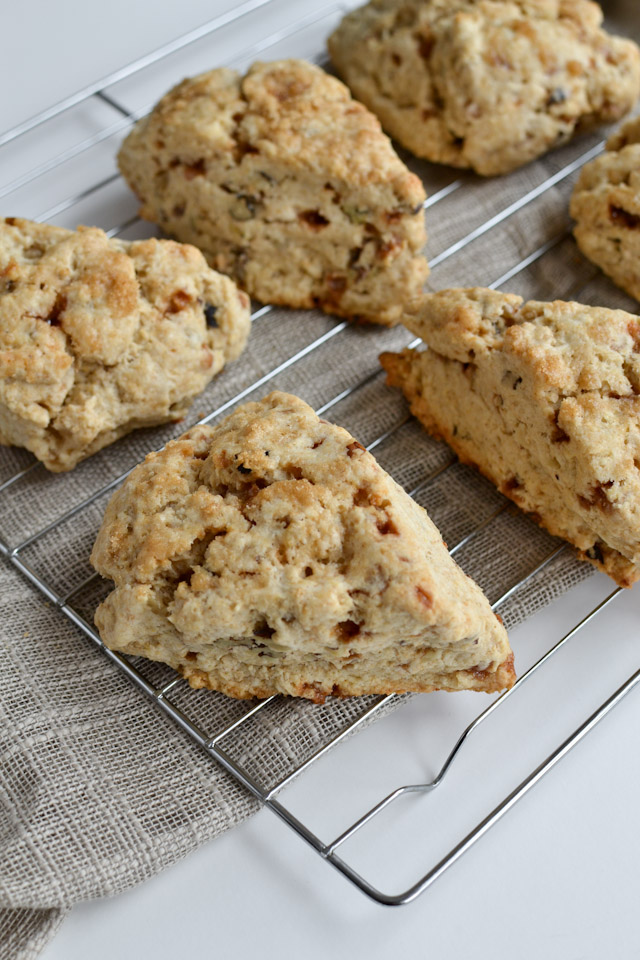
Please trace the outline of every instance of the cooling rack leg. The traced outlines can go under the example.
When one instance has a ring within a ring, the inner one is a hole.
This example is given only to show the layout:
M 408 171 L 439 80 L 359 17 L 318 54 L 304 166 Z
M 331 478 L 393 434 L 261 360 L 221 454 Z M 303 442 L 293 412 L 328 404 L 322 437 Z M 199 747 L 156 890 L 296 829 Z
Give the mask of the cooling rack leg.
M 433 868 L 414 885 L 402 893 L 394 895 L 385 894 L 370 884 L 355 871 L 342 859 L 330 851 L 325 853 L 325 859 L 370 897 L 381 904 L 395 906 L 407 904 L 423 893 L 497 822 L 575 746 L 640 683 L 640 670 L 638 670 L 587 719 L 512 792 Z

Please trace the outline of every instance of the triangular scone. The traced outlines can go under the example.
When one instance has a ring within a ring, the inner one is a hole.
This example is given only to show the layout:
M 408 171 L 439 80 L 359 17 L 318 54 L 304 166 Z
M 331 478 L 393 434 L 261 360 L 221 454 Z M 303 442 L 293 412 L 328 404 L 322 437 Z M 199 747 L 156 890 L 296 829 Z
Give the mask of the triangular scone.
M 348 14 L 328 41 L 332 60 L 356 97 L 377 114 L 386 130 L 410 151 L 429 160 L 473 169 L 486 176 L 511 171 L 569 139 L 576 132 L 594 124 L 612 122 L 626 114 L 640 93 L 640 54 L 633 41 L 609 35 L 601 28 L 602 10 L 590 0 L 373 0 Z
M 630 295 L 640 301 L 640 117 L 636 117 L 623 125 L 607 142 L 605 152 L 584 166 L 572 193 L 570 208 L 571 215 L 577 222 L 573 233 L 581 251 Z
M 372 457 L 346 430 L 323 421 L 299 398 L 276 391 L 260 402 L 243 405 L 217 427 L 197 426 L 139 465 L 109 503 L 91 559 L 99 573 L 114 580 L 116 588 L 96 611 L 96 622 L 107 647 L 169 663 L 195 687 L 208 687 L 241 699 L 283 693 L 322 702 L 325 697 L 438 689 L 495 691 L 513 685 L 513 658 L 504 629 L 477 585 L 456 566 L 428 515 L 381 468 Z
M 552 534 L 563 537 L 579 548 L 580 555 L 603 570 L 622 586 L 629 586 L 640 577 L 640 319 L 625 312 L 567 302 L 523 302 L 521 297 L 480 288 L 445 290 L 415 302 L 402 321 L 428 345 L 428 349 L 382 354 L 381 361 L 390 383 L 403 389 L 413 412 L 431 433 L 446 440 L 463 461 L 475 466 Z
M 142 202 L 141 214 L 181 240 L 198 245 L 215 268 L 231 275 L 249 294 L 263 302 L 303 308 L 319 307 L 331 313 L 387 324 L 398 322 L 402 300 L 418 294 L 428 273 L 427 262 L 419 253 L 426 241 L 423 207 L 425 195 L 421 182 L 399 159 L 376 119 L 365 107 L 352 100 L 347 87 L 318 67 L 297 59 L 254 64 L 244 77 L 224 67 L 182 82 L 163 98 L 148 117 L 140 121 L 125 141 L 118 158 L 121 171 Z
M 235 359 L 244 348 L 250 329 L 249 298 L 227 278 L 210 269 L 201 253 L 192 246 L 154 239 L 132 242 L 111 239 L 99 228 L 83 228 L 73 231 L 17 218 L 0 219 L 0 289 L 2 304 L 0 331 L 0 443 L 27 447 L 51 471 L 65 471 L 133 429 L 183 418 L 193 400 L 228 361 Z

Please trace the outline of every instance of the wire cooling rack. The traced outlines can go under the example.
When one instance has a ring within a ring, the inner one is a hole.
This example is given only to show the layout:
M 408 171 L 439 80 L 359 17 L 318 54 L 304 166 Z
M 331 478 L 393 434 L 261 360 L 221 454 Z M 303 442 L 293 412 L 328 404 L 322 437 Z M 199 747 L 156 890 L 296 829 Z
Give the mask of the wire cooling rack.
M 8 451 L 0 467 L 0 552 L 69 620 L 221 766 L 324 858 L 373 899 L 391 906 L 408 902 L 423 892 L 640 682 L 637 670 L 418 880 L 398 893 L 382 892 L 342 855 L 343 845 L 400 797 L 438 789 L 472 736 L 487 719 L 515 699 L 524 684 L 622 592 L 614 588 L 522 673 L 514 687 L 495 699 L 464 727 L 430 781 L 399 786 L 327 841 L 321 838 L 276 796 L 329 749 L 391 705 L 395 697 L 366 698 L 352 704 L 347 723 L 330 723 L 332 704 L 307 709 L 326 711 L 328 735 L 275 782 L 265 783 L 251 758 L 234 755 L 233 738 L 271 709 L 288 710 L 288 704 L 274 698 L 238 707 L 232 720 L 219 727 L 215 721 L 216 694 L 207 694 L 209 708 L 202 714 L 202 698 L 168 669 L 106 650 L 92 625 L 92 611 L 106 591 L 96 574 L 87 573 L 89 549 L 107 498 L 153 444 L 148 433 L 116 443 L 117 456 L 96 455 L 63 480 L 51 476 L 24 451 Z M 410 496 L 426 500 L 459 562 L 479 580 L 504 618 L 543 580 L 546 586 L 526 606 L 531 611 L 554 597 L 553 582 L 576 582 L 589 573 L 567 546 L 545 534 L 416 427 L 399 398 L 385 391 L 375 357 L 381 348 L 407 346 L 406 331 L 363 331 L 320 315 L 295 325 L 267 305 L 253 310 L 254 333 L 235 379 L 224 376 L 200 401 L 211 408 L 193 420 L 213 422 L 247 398 L 259 396 L 274 385 L 287 390 L 305 386 L 305 364 L 325 354 L 317 413 L 332 415 L 355 432 L 372 429 L 362 409 L 380 403 L 379 426 L 366 444 L 393 474 L 395 440 L 414 431 L 415 460 L 402 478 Z M 131 238 L 154 232 L 134 215 L 135 202 L 113 170 L 113 156 L 125 131 L 181 76 L 224 62 L 242 68 L 258 57 L 303 56 L 324 64 L 323 40 L 347 8 L 341 5 L 282 4 L 275 0 L 248 0 L 231 11 L 78 92 L 0 136 L 8 176 L 0 195 L 15 213 L 58 223 L 113 221 L 107 234 Z M 566 216 L 566 200 L 575 173 L 604 147 L 598 136 L 576 142 L 512 177 L 489 182 L 404 158 L 426 181 L 433 286 L 488 284 L 478 272 L 483 242 L 491 244 L 492 259 L 505 267 L 489 286 L 504 289 L 515 279 L 518 292 L 576 298 L 632 306 L 575 253 Z M 78 562 L 60 575 L 54 564 L 43 564 L 37 547 L 72 537 L 81 516 L 90 535 L 77 543 Z M 483 583 L 484 559 L 510 536 L 531 547 L 505 565 L 504 576 Z M 438 508 L 438 485 L 456 475 L 471 506 L 459 515 Z M 271 32 L 249 48 L 242 48 L 242 25 L 251 17 L 270 23 Z M 350 366 L 348 383 L 335 374 L 343 350 L 356 346 L 363 362 Z M 71 507 L 56 509 L 61 483 L 74 484 L 78 494 Z M 32 144 L 48 144 L 35 167 L 24 161 Z M 261 358 L 252 361 L 252 341 L 261 336 Z M 153 433 L 157 446 L 167 439 L 167 429 Z

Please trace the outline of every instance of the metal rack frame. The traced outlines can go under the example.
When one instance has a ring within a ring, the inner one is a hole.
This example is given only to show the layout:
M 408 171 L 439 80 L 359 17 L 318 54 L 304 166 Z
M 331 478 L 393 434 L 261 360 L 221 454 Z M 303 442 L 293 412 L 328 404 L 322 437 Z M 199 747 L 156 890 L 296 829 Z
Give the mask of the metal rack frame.
M 404 785 L 388 794 L 329 842 L 323 841 L 275 797 L 285 786 L 331 748 L 380 710 L 393 696 L 380 697 L 280 781 L 267 789 L 222 746 L 227 737 L 271 702 L 273 697 L 249 707 L 243 715 L 212 736 L 170 700 L 170 695 L 182 678 L 177 677 L 163 686 L 154 686 L 127 657 L 107 649 L 90 623 L 74 606 L 73 599 L 99 575 L 93 574 L 69 592 L 59 593 L 24 558 L 25 549 L 119 485 L 130 471 L 115 478 L 34 533 L 14 545 L 0 535 L 0 553 L 125 674 L 215 760 L 266 807 L 272 811 L 324 858 L 372 899 L 391 906 L 410 902 L 425 890 L 519 800 L 628 693 L 640 682 L 639 669 L 617 690 L 452 849 L 410 887 L 398 893 L 383 893 L 358 873 L 337 852 L 345 842 L 403 794 L 433 791 L 441 784 L 469 737 L 557 652 L 622 592 L 618 587 L 580 620 L 519 678 L 513 688 L 499 696 L 466 727 L 453 746 L 436 776 L 430 782 Z M 25 173 L 0 189 L 3 198 L 133 124 L 145 111 L 131 113 L 107 92 L 109 88 L 227 25 L 266 6 L 274 0 L 246 0 L 241 5 L 96 82 L 0 135 L 0 148 L 78 105 L 96 97 L 120 115 L 117 121 Z M 604 148 L 602 142 L 554 174 L 431 259 L 432 268 L 452 257 L 576 171 Z M 348 322 L 341 321 L 200 419 L 199 424 L 214 420 L 347 328 Z M 249 56 L 342 8 L 335 6 L 298 20 L 243 53 Z M 494 289 L 500 287 L 564 240 L 567 234 L 563 232 L 537 248 L 491 284 Z M 48 220 L 117 179 L 117 173 L 79 193 L 65 197 L 40 215 L 39 220 Z M 491 605 L 495 611 L 565 550 L 567 545 L 558 546 Z M 317 411 L 320 416 L 382 374 L 377 369 L 327 401 Z M 505 501 L 449 550 L 453 556 L 511 506 Z M 408 493 L 415 497 L 458 461 L 453 457 L 429 473 Z M 0 494 L 5 496 L 38 466 L 37 460 L 0 483 Z M 432 207 L 461 187 L 463 181 L 458 178 L 431 196 L 424 207 Z M 366 449 L 373 450 L 410 420 L 406 415 L 396 425 L 371 441 Z M 253 322 L 268 315 L 272 308 L 265 305 L 252 313 Z M 132 224 L 137 217 L 108 231 L 114 237 Z

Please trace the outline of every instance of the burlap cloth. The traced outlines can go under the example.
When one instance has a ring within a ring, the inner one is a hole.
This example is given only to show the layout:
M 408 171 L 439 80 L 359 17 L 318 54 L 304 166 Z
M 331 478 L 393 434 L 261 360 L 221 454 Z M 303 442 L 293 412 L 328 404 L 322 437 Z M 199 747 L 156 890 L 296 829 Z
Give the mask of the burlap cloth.
M 2 678 L 0 705 L 0 955 L 5 958 L 34 958 L 75 902 L 119 893 L 149 877 L 253 813 L 257 803 L 122 675 L 92 643 L 8 563 L 0 560 L 0 670 Z M 137 433 L 97 455 L 66 476 L 50 476 L 40 466 L 0 495 L 0 537 L 11 547 L 62 514 L 184 428 L 187 424 Z M 431 275 L 431 286 L 490 284 L 538 247 L 568 229 L 567 205 L 573 174 L 437 266 Z M 272 784 L 363 709 L 363 701 L 332 702 L 322 707 L 280 700 L 227 747 L 263 784 Z M 296 392 L 317 408 L 376 369 L 379 350 L 399 348 L 411 339 L 404 329 L 346 328 L 256 390 L 253 399 L 275 387 Z M 431 259 L 599 142 L 601 135 L 582 139 L 511 176 L 488 182 L 463 174 L 464 186 L 427 211 Z M 188 422 L 218 407 L 337 324 L 321 314 L 278 310 L 257 319 L 246 355 L 220 376 L 195 405 Z M 518 513 L 505 513 L 456 557 L 494 600 L 546 557 L 555 542 Z M 571 298 L 634 309 L 632 304 L 579 255 L 567 235 L 553 249 L 503 286 L 540 299 Z M 105 495 L 24 551 L 23 558 L 62 596 L 89 575 L 88 555 L 107 499 Z M 419 495 L 451 546 L 493 511 L 501 499 L 482 479 L 457 464 Z M 404 400 L 377 377 L 326 413 L 368 444 L 406 415 Z M 376 457 L 409 490 L 450 455 L 411 421 L 376 448 Z M 510 628 L 591 572 L 566 550 L 499 610 Z M 191 692 L 180 682 L 172 696 L 210 735 L 247 707 L 218 695 Z M 32 460 L 24 451 L 3 449 L 0 455 L 0 483 Z M 412 162 L 432 194 L 454 177 L 452 172 Z M 73 599 L 88 620 L 106 586 L 93 583 Z M 165 667 L 143 667 L 157 683 L 171 676 Z

